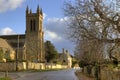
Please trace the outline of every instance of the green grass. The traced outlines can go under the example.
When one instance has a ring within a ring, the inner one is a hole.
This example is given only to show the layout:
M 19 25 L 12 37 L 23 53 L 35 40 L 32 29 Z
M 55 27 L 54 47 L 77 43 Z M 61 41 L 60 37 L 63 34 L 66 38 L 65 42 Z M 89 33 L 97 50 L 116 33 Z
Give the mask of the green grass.
M 33 70 L 33 72 L 42 72 L 53 71 L 63 70 L 65 69 L 47 69 L 43 70 L 39 69 L 37 70 Z
M 64 70 L 62 69 L 48 69 L 44 70 L 41 71 L 53 71 Z
M 0 78 L 0 80 L 13 80 L 11 78 L 7 77 L 4 77 Z

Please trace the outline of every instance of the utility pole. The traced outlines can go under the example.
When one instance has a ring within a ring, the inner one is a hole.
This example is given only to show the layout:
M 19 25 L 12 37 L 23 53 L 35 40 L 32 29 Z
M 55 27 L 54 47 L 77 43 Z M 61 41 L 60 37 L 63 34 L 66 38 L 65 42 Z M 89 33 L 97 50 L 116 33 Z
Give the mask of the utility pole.
M 19 48 L 19 35 L 17 35 L 17 46 L 16 59 L 16 71 L 18 71 L 18 60 Z

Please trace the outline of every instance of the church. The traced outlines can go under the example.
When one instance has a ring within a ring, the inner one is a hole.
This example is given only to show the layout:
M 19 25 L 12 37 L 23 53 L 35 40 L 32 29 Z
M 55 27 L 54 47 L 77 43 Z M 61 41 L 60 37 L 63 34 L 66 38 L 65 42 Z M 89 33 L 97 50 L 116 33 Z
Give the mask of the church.
M 27 5 L 26 12 L 26 29 L 25 34 L 9 35 L 1 35 L 0 38 L 0 50 L 2 50 L 5 55 L 7 51 L 8 54 L 9 52 L 9 59 L 18 60 L 24 60 L 38 62 L 43 62 L 45 61 L 44 40 L 44 35 L 42 23 L 43 23 L 43 13 L 41 7 L 40 9 L 38 5 L 37 8 L 36 13 L 33 13 L 31 9 L 30 10 L 28 6 Z M 5 45 L 7 46 L 2 46 Z

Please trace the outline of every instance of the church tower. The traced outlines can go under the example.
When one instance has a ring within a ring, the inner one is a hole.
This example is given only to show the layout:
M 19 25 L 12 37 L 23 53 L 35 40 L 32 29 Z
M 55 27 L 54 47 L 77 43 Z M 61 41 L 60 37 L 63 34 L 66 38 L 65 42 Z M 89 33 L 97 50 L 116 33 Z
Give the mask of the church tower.
M 39 8 L 39 4 L 36 11 L 36 13 L 32 13 L 32 10 L 28 8 L 28 7 L 27 5 L 26 12 L 26 45 L 25 43 L 26 47 L 26 59 L 30 61 L 42 62 L 45 61 L 45 57 L 44 46 L 44 34 L 42 25 L 43 19 L 43 15 L 42 10 L 43 9 Z

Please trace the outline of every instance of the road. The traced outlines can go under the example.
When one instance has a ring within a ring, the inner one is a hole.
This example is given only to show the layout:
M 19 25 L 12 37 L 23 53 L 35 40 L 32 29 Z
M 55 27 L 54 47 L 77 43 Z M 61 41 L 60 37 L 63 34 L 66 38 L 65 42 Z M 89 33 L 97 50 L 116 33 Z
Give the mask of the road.
M 24 72 L 14 73 L 10 73 L 9 76 L 10 76 L 14 79 L 12 80 L 78 80 L 74 73 L 76 71 L 73 69 L 69 69 L 65 70 L 54 71 L 42 72 Z

